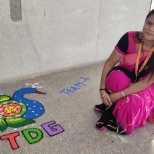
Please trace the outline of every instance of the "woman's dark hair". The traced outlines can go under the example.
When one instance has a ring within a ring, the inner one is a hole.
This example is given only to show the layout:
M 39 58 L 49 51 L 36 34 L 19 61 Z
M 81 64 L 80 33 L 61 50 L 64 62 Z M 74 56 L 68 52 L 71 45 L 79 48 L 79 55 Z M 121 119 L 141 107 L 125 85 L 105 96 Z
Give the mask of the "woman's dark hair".
M 144 76 L 150 73 L 151 72 L 150 78 L 149 81 L 154 74 L 154 52 L 153 52 L 148 62 L 143 71 L 145 71 L 143 75 Z
M 150 58 L 148 62 L 143 71 L 142 73 L 141 71 L 142 76 L 144 76 L 151 72 L 152 72 L 152 73 L 150 77 L 151 78 L 154 74 L 154 51 Z M 136 36 L 135 36 L 134 40 L 138 43 L 142 42 L 142 32 L 136 32 Z M 152 15 L 154 15 L 154 9 L 150 11 L 147 15 L 145 20 Z
M 154 14 L 154 9 L 152 10 L 147 14 L 146 19 L 150 16 Z
M 138 43 L 142 42 L 142 32 L 136 32 L 136 36 L 135 36 L 134 40 Z M 154 9 L 150 11 L 147 15 L 145 19 L 146 21 L 148 17 L 152 15 L 154 15 Z

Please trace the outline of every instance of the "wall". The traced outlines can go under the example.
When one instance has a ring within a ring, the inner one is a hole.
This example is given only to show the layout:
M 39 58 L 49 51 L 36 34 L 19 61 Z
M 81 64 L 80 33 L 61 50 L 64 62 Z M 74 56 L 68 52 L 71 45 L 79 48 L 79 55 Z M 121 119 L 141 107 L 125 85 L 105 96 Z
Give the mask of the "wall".
M 49 72 L 68 68 L 86 64 L 98 62 L 106 59 L 112 51 L 115 45 L 123 33 L 129 30 L 142 30 L 145 17 L 150 8 L 151 0 L 142 0 L 138 1 L 130 0 L 76 0 L 23 0 L 0 0 L 0 48 L 0 70 L 1 72 L 0 81 L 10 80 L 10 79 L 43 74 Z M 16 5 L 21 1 L 21 13 L 18 5 Z

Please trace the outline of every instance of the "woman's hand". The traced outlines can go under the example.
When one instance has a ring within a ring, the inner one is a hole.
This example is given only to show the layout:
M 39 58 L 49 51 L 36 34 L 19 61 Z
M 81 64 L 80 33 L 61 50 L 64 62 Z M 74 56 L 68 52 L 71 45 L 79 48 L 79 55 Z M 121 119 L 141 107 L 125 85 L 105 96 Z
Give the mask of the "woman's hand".
M 100 95 L 103 103 L 107 106 L 111 106 L 112 104 L 110 97 L 111 96 L 107 93 L 105 92 L 107 91 L 100 91 Z
M 119 92 L 115 93 L 110 94 L 110 98 L 112 103 L 114 103 L 119 99 L 121 98 L 121 93 Z

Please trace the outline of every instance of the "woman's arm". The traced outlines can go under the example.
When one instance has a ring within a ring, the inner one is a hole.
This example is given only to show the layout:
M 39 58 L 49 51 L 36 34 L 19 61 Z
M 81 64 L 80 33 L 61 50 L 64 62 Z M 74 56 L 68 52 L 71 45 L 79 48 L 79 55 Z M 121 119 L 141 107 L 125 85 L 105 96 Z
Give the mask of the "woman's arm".
M 106 61 L 104 65 L 104 67 L 102 71 L 102 73 L 100 85 L 100 89 L 104 89 L 105 87 L 106 79 L 109 72 L 120 60 L 122 57 L 122 55 L 118 54 L 114 49 L 112 53 Z M 112 104 L 110 98 L 108 94 L 106 94 L 105 93 L 107 92 L 105 90 L 101 90 L 100 92 L 100 96 L 103 96 L 105 94 L 106 95 L 104 96 L 106 97 L 102 97 L 102 101 L 104 104 L 108 106 Z
M 106 61 L 104 65 L 104 67 L 102 71 L 101 82 L 100 84 L 100 88 L 105 88 L 105 84 L 106 78 L 110 70 L 119 62 L 122 57 L 122 55 L 118 54 L 114 49 L 112 53 L 110 56 Z
M 140 91 L 143 90 L 149 86 L 154 82 L 154 74 L 150 79 L 150 76 L 146 78 L 143 80 L 141 80 L 133 84 L 129 87 L 123 90 L 123 91 L 125 95 L 126 96 Z M 122 93 L 120 92 L 116 92 L 118 93 L 114 93 L 110 95 L 110 96 L 112 102 L 116 102 L 118 99 L 122 98 Z

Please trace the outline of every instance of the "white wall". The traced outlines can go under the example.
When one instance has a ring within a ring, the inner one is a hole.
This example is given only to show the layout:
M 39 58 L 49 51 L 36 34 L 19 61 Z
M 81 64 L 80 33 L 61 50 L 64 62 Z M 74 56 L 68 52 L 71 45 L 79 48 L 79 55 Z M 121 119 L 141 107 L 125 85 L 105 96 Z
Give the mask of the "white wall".
M 66 68 L 73 67 L 84 64 L 91 63 L 106 59 L 112 51 L 115 45 L 123 33 L 130 30 L 142 30 L 144 19 L 150 8 L 151 0 L 142 0 L 138 1 L 130 0 L 74 0 L 22 0 L 22 21 L 15 22 L 10 19 L 10 7 L 9 0 L 0 0 L 0 48 L 0 69 L 1 73 L 0 78 L 1 81 L 32 75 L 39 75 L 48 72 Z

